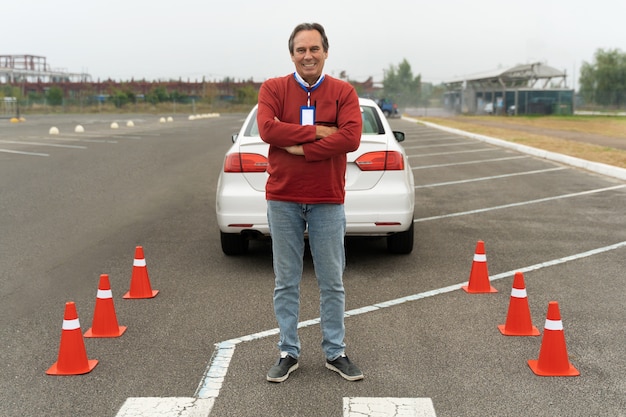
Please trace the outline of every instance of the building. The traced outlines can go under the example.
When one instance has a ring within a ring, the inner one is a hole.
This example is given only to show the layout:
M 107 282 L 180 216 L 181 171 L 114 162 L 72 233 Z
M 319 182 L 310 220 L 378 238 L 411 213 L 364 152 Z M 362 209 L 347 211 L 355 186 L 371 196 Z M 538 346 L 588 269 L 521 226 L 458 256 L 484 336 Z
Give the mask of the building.
M 48 83 L 57 82 L 82 82 L 91 81 L 90 75 L 85 73 L 72 73 L 59 69 L 53 69 L 47 62 L 46 57 L 33 55 L 0 55 L 0 84 L 13 84 L 27 82 L 44 82 Z
M 444 82 L 446 89 L 444 96 L 444 107 L 448 110 L 459 113 L 480 114 L 507 114 L 511 115 L 542 114 L 572 114 L 574 101 L 574 90 L 567 87 L 565 73 L 541 63 L 518 65 L 508 69 L 502 69 L 460 78 Z

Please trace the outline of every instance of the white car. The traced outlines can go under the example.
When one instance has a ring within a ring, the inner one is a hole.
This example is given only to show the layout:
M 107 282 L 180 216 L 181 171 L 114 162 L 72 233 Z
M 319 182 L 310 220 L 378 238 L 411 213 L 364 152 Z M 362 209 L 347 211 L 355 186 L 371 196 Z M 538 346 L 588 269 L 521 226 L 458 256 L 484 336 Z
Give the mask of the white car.
M 346 212 L 346 236 L 373 236 L 386 238 L 388 252 L 408 255 L 412 251 L 414 239 L 414 215 L 415 193 L 413 174 L 403 147 L 398 143 L 404 140 L 404 132 L 394 132 L 379 107 L 371 99 L 359 99 L 363 121 L 363 130 L 359 148 L 347 156 L 345 211 Z M 218 180 L 216 199 L 216 212 L 223 252 L 227 255 L 240 255 L 247 252 L 250 239 L 270 237 L 266 210 L 265 187 L 267 178 L 268 154 L 269 145 L 260 139 L 256 118 L 257 110 L 256 105 L 248 115 L 239 133 L 232 136 L 233 144 L 226 154 L 222 171 Z

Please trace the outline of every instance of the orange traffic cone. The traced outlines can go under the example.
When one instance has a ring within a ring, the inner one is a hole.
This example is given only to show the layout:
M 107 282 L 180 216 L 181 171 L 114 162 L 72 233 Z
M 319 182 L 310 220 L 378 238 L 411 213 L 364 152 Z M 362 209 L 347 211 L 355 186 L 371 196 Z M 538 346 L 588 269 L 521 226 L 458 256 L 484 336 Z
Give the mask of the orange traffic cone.
M 516 272 L 515 274 L 506 321 L 504 325 L 498 325 L 499 330 L 503 335 L 516 336 L 538 336 L 541 332 L 532 324 L 529 306 L 524 281 L 524 277 L 522 272 Z
M 49 375 L 76 375 L 88 373 L 97 365 L 98 360 L 88 360 L 75 304 L 74 302 L 66 302 L 58 358 L 58 359 L 45 373 Z
M 84 337 L 103 338 L 118 337 L 123 334 L 127 327 L 118 325 L 118 323 L 115 311 L 108 274 L 101 274 L 97 294 L 92 327 L 85 332 Z
M 468 285 L 462 287 L 467 293 L 493 293 L 498 291 L 494 287 L 490 285 L 485 249 L 484 248 L 484 242 L 480 239 L 477 243 L 469 279 Z
M 579 371 L 569 362 L 566 346 L 562 322 L 557 301 L 550 301 L 548 307 L 547 318 L 545 324 L 543 337 L 538 360 L 528 360 L 528 364 L 533 372 L 537 375 L 544 376 L 576 376 L 580 375 Z
M 152 290 L 148 274 L 146 263 L 142 246 L 136 246 L 135 255 L 131 279 L 130 290 L 122 297 L 126 299 L 145 298 L 152 298 L 156 296 L 159 290 Z

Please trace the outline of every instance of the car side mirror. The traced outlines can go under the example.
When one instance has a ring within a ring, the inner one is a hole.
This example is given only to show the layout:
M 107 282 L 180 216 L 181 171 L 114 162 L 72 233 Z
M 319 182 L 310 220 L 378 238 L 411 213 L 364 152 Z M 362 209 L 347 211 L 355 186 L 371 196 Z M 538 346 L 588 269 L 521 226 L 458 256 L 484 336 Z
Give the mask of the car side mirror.
M 397 131 L 393 131 L 394 136 L 397 142 L 402 142 L 405 140 L 405 136 L 404 132 Z
M 235 143 L 238 137 L 238 134 L 236 133 L 232 135 L 231 138 L 232 142 Z

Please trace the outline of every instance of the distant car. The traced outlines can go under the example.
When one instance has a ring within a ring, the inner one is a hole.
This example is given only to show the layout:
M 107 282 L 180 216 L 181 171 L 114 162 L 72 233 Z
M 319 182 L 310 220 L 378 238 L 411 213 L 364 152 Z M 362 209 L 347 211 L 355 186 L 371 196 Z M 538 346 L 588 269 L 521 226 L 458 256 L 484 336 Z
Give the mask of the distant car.
M 516 107 L 515 105 L 511 105 L 507 110 L 507 114 L 510 116 L 512 116 L 516 114 Z
M 390 100 L 386 99 L 382 98 L 384 99 L 377 100 L 377 102 L 376 102 L 381 109 L 383 113 L 386 117 L 399 117 L 398 105 Z
M 486 114 L 493 114 L 494 112 L 494 108 L 493 103 L 489 102 L 490 103 L 486 103 L 483 110 Z
M 369 99 L 360 99 L 363 126 L 360 147 L 347 155 L 345 211 L 347 223 L 346 236 L 372 236 L 386 238 L 388 253 L 407 254 L 412 251 L 414 239 L 414 217 L 415 191 L 413 174 L 403 147 L 399 144 L 405 137 L 403 132 L 394 132 L 377 104 Z M 247 116 L 238 134 L 232 136 L 233 144 L 225 155 L 223 168 L 218 180 L 216 196 L 216 212 L 222 250 L 227 255 L 241 255 L 247 252 L 250 239 L 271 238 L 266 213 L 265 185 L 268 177 L 267 170 L 269 145 L 260 138 L 256 119 L 257 111 L 256 105 Z

